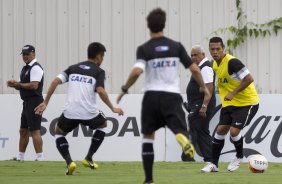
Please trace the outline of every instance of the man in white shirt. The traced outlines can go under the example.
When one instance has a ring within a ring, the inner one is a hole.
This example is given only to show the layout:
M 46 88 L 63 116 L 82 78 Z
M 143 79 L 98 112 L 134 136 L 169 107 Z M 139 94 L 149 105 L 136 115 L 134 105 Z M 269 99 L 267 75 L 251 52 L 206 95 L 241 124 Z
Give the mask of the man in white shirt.
M 205 84 L 211 95 L 212 96 L 204 96 L 204 94 L 200 92 L 200 87 L 192 75 L 186 90 L 187 97 L 188 103 L 188 107 L 186 107 L 189 113 L 188 117 L 189 127 L 189 131 L 191 135 L 192 142 L 200 152 L 199 154 L 203 156 L 205 162 L 210 162 L 212 157 L 212 139 L 210 135 L 209 129 L 209 125 L 212 113 L 215 106 L 215 98 L 214 87 L 215 75 L 211 63 L 205 55 L 204 49 L 199 45 L 194 45 L 191 50 L 191 58 L 193 62 L 199 66 Z M 185 160 L 185 155 L 183 154 L 181 159 Z M 194 158 L 189 158 L 192 160 Z
M 35 147 L 36 156 L 35 160 L 39 161 L 43 160 L 43 152 L 42 147 L 43 143 L 40 131 L 41 125 L 42 116 L 34 113 L 34 108 L 38 105 L 43 101 L 42 90 L 43 89 L 44 73 L 42 68 L 35 57 L 35 48 L 31 45 L 25 45 L 22 49 L 22 58 L 26 65 L 23 68 L 20 75 L 20 81 L 11 80 L 7 81 L 7 86 L 12 87 L 20 91 L 20 95 L 23 102 L 23 108 L 21 116 L 20 134 L 19 147 L 19 153 L 16 160 L 23 161 L 25 153 L 27 146 L 29 142 L 29 133 L 30 133 L 33 141 L 34 149 Z

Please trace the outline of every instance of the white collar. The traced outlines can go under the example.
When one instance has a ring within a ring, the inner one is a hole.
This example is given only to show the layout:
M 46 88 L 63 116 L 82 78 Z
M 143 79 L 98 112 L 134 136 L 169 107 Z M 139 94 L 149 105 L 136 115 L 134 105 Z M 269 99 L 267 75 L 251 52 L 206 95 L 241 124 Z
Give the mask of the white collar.
M 37 63 L 37 59 L 35 58 L 27 65 L 32 66 L 36 61 Z
M 198 66 L 201 66 L 204 62 L 209 61 L 209 60 L 206 56 L 199 64 Z

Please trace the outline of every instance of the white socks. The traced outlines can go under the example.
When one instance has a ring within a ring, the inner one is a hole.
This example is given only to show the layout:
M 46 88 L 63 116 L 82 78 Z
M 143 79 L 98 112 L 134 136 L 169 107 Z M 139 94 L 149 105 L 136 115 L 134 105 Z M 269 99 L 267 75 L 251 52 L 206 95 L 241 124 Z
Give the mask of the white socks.
M 38 153 L 37 152 L 35 161 L 43 161 L 44 159 L 43 153 Z
M 24 158 L 25 152 L 19 152 L 17 158 L 18 161 L 24 161 Z

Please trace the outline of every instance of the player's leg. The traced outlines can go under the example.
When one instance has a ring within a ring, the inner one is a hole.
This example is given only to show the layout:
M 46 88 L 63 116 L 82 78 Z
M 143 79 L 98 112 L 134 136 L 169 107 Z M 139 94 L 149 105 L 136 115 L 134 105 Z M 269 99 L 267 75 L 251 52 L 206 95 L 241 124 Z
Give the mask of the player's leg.
M 159 104 L 163 99 L 160 94 L 161 93 L 149 91 L 151 92 L 146 92 L 144 96 L 142 101 L 141 118 L 141 131 L 143 135 L 142 146 L 142 159 L 144 172 L 145 176 L 145 180 L 144 183 L 153 183 L 153 172 L 154 154 L 154 150 L 153 146 L 154 142 L 155 131 L 164 126 L 163 122 L 160 117 Z
M 55 133 L 56 145 L 58 150 L 62 156 L 65 160 L 67 164 L 67 167 L 66 174 L 71 176 L 76 168 L 76 164 L 72 161 L 71 156 L 69 150 L 69 145 L 67 139 L 64 137 L 68 134 L 67 133 L 71 131 L 78 126 L 79 123 L 73 120 L 65 118 L 63 114 L 62 114 L 58 120 L 58 122 L 55 127 Z
M 145 179 L 144 183 L 149 183 L 153 182 L 153 172 L 154 154 L 153 144 L 154 142 L 154 133 L 150 134 L 145 134 L 143 135 L 142 146 L 142 155 L 143 167 L 145 174 Z
M 43 148 L 42 150 L 43 142 L 41 135 L 40 130 L 33 130 L 32 132 L 31 130 L 31 134 L 33 141 L 33 143 L 36 154 L 36 159 L 34 160 L 39 161 L 40 161 L 44 160 L 43 153 Z
M 204 118 L 197 116 L 197 118 L 193 123 L 195 127 L 195 131 L 197 135 L 197 144 L 200 151 L 203 157 L 205 162 L 211 162 L 212 160 L 212 138 L 210 134 L 209 128 L 210 118 L 209 120 L 209 115 L 208 113 L 206 118 Z M 192 139 L 193 141 L 193 136 Z
M 28 144 L 29 142 L 29 130 L 26 128 L 20 128 L 19 133 L 20 133 L 19 146 L 19 152 L 17 158 L 18 161 L 23 161 L 24 159 L 25 152 Z
M 87 154 L 85 158 L 82 162 L 85 167 L 89 167 L 92 169 L 96 169 L 98 168 L 98 164 L 94 162 L 92 158 L 93 156 L 99 148 L 103 141 L 106 133 L 105 134 L 105 129 L 107 126 L 106 118 L 104 114 L 100 111 L 100 113 L 94 118 L 82 124 L 87 125 L 91 128 L 96 130 L 92 137 L 91 143 Z
M 209 162 L 205 167 L 200 170 L 203 172 L 215 172 L 219 171 L 218 167 L 218 163 L 221 152 L 224 146 L 224 143 L 226 135 L 228 132 L 229 131 L 232 120 L 231 116 L 230 115 L 230 109 L 229 107 L 225 107 L 221 109 L 220 116 L 220 121 L 217 127 L 216 132 L 213 138 L 212 145 L 212 162 Z
M 259 107 L 258 103 L 257 105 L 247 106 L 241 107 L 237 107 L 237 109 L 233 111 L 232 115 L 233 119 L 232 124 L 230 130 L 230 134 L 231 140 L 234 145 L 236 152 L 236 156 L 229 164 L 227 169 L 230 171 L 234 171 L 238 169 L 240 165 L 240 163 L 243 157 L 243 138 L 240 132 L 245 126 L 249 125 L 251 121 L 257 112 Z
M 184 112 L 182 106 L 183 101 L 181 96 L 179 94 L 167 93 L 169 94 L 164 94 L 163 99 L 167 99 L 166 100 L 161 102 L 161 111 L 163 119 L 165 122 L 168 128 L 175 134 L 177 142 L 179 143 L 182 148 L 184 154 L 189 158 L 194 158 L 195 149 L 193 145 L 189 139 L 188 138 L 187 125 Z
M 24 157 L 27 146 L 29 142 L 29 133 L 27 121 L 26 117 L 26 113 L 27 109 L 26 106 L 26 102 L 23 103 L 23 108 L 21 116 L 21 123 L 19 132 L 20 136 L 19 141 L 19 152 L 17 156 L 17 160 L 20 161 L 24 161 Z
M 40 161 L 44 159 L 43 155 L 43 151 L 42 146 L 43 146 L 43 142 L 40 131 L 41 127 L 42 115 L 35 114 L 34 111 L 34 109 L 44 100 L 40 97 L 33 97 L 29 99 L 26 104 L 27 104 L 26 116 L 27 122 L 31 135 L 33 142 L 34 148 L 36 153 L 36 157 L 35 159 L 36 161 Z

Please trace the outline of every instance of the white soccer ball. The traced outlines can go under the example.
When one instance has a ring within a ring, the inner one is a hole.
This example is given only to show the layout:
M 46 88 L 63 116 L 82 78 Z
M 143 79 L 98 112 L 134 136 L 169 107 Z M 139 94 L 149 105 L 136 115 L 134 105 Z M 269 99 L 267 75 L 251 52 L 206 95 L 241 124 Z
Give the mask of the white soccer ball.
M 268 167 L 268 162 L 266 158 L 262 155 L 258 154 L 253 155 L 249 156 L 248 166 L 251 171 L 251 172 L 256 173 L 261 173 L 265 172 L 265 171 Z

